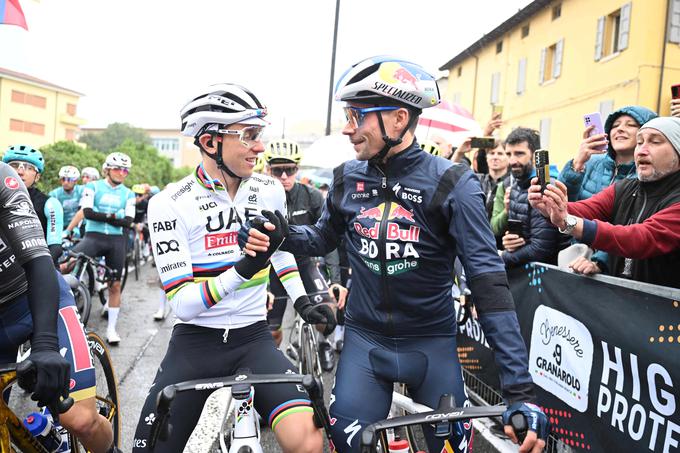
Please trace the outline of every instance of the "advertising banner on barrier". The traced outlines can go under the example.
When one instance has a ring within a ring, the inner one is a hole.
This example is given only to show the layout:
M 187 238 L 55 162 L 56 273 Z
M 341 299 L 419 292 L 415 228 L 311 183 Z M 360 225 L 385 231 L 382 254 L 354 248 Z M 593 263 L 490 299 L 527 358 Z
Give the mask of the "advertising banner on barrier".
M 529 369 L 537 388 L 539 403 L 551 420 L 554 434 L 566 444 L 579 451 L 608 452 L 680 452 L 680 305 L 678 301 L 532 264 L 508 273 L 522 333 L 529 349 Z M 460 330 L 458 338 L 459 354 L 463 366 L 491 386 L 499 388 L 492 352 L 476 322 L 469 321 Z

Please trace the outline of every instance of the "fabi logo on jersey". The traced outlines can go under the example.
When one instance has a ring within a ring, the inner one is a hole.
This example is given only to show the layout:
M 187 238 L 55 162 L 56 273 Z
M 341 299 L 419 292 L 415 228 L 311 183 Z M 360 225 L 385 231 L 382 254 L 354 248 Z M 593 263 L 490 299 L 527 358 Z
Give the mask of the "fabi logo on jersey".
M 204 240 L 204 245 L 206 250 L 217 248 L 219 247 L 232 246 L 237 244 L 237 238 L 238 232 L 228 232 L 226 233 L 219 233 L 209 234 L 205 235 Z
M 176 227 L 176 219 L 172 219 L 174 220 L 161 221 L 152 223 L 153 232 L 167 231 L 171 231 L 175 229 Z
M 156 251 L 159 256 L 163 255 L 169 252 L 179 252 L 179 243 L 175 240 L 171 240 L 169 241 L 161 241 L 156 243 Z

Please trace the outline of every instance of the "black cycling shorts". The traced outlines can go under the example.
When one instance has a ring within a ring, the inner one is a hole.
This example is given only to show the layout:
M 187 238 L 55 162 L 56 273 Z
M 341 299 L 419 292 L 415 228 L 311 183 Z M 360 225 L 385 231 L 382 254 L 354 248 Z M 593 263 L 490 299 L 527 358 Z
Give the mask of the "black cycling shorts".
M 157 395 L 165 386 L 183 381 L 233 375 L 241 368 L 246 368 L 255 374 L 294 373 L 295 368 L 276 347 L 264 320 L 243 328 L 229 330 L 226 344 L 223 340 L 224 330 L 179 323 L 174 328 L 168 349 L 150 389 L 140 415 L 133 444 L 133 452 L 148 451 L 151 426 L 155 417 L 155 404 Z M 303 387 L 293 384 L 255 385 L 254 407 L 265 421 L 275 429 L 277 423 L 288 414 L 303 411 L 313 412 L 309 399 Z M 171 408 L 169 422 L 173 426 L 168 440 L 156 444 L 155 452 L 182 452 L 200 416 L 203 407 L 211 391 L 179 392 Z
M 312 303 L 316 304 L 321 303 L 335 303 L 334 299 L 328 294 L 328 286 L 326 281 L 319 270 L 316 262 L 308 257 L 297 260 L 298 270 L 306 292 Z M 278 278 L 275 271 L 272 266 L 270 269 L 270 292 L 274 294 L 275 299 L 271 310 L 267 312 L 267 320 L 270 330 L 280 330 L 283 318 L 285 313 L 288 297 L 286 290 Z
M 73 249 L 74 252 L 81 253 L 94 258 L 102 256 L 105 258 L 105 264 L 116 272 L 112 277 L 112 280 L 121 280 L 122 272 L 126 260 L 127 240 L 126 236 L 122 235 L 110 235 L 94 232 L 88 232 L 85 236 Z

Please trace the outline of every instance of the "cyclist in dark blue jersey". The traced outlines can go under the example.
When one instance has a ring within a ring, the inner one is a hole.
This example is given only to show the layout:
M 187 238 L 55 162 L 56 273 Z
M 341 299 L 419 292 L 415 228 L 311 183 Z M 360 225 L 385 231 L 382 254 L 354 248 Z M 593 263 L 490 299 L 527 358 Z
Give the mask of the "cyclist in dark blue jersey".
M 522 413 L 531 428 L 519 451 L 542 451 L 549 427 L 546 416 L 535 404 L 534 384 L 529 373 L 527 350 L 520 331 L 503 263 L 499 258 L 484 207 L 484 195 L 479 182 L 469 168 L 423 152 L 415 139 L 414 133 L 420 111 L 441 102 L 435 79 L 415 63 L 387 57 L 373 57 L 357 63 L 342 76 L 336 88 L 336 100 L 345 101 L 347 123 L 343 131 L 354 147 L 357 159 L 338 166 L 320 219 L 314 226 L 292 226 L 282 249 L 314 256 L 326 255 L 344 237 L 352 271 L 352 291 L 347 302 L 345 344 L 338 366 L 330 409 L 333 439 L 338 452 L 359 452 L 360 430 L 388 415 L 394 382 L 404 382 L 415 401 L 437 407 L 441 394 L 454 394 L 458 406 L 467 403 L 461 369 L 457 359 L 455 310 L 451 294 L 453 267 L 456 256 L 463 263 L 482 327 L 493 349 L 500 372 L 503 395 L 510 407 L 504 416 L 507 434 L 517 440 L 507 420 L 513 413 Z M 452 439 L 437 439 L 430 428 L 425 428 L 429 451 L 467 451 L 471 435 L 471 424 L 459 423 Z M 249 253 L 266 250 L 267 242 L 265 236 L 250 228 Z

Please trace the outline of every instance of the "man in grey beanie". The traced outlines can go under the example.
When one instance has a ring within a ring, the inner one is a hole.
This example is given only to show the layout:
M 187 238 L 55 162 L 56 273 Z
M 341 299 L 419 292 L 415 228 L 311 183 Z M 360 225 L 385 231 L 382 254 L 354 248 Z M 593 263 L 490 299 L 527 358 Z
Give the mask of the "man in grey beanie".
M 529 190 L 529 202 L 565 234 L 569 234 L 592 247 L 609 253 L 609 269 L 611 275 L 680 289 L 680 118 L 658 117 L 644 124 L 637 133 L 637 145 L 634 155 L 638 178 L 622 180 L 586 200 L 568 203 L 566 186 L 559 181 L 549 185 L 543 194 L 535 178 Z

